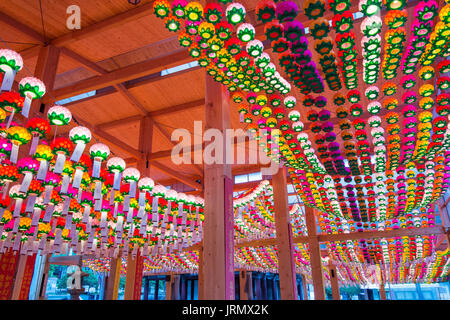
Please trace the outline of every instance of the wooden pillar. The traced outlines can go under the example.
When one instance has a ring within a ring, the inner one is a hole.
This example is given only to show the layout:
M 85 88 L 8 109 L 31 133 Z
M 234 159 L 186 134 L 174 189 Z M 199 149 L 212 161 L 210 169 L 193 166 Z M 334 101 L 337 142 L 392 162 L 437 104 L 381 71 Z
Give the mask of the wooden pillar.
M 60 54 L 60 48 L 52 45 L 47 45 L 42 47 L 41 47 L 36 64 L 34 76 L 43 81 L 46 87 L 46 95 L 49 95 L 49 92 L 53 91 Z M 30 117 L 32 117 L 33 112 L 40 112 L 41 102 L 40 100 L 33 100 L 30 111 Z M 47 104 L 44 110 L 42 110 L 44 115 L 46 116 L 47 110 L 53 105 Z
M 144 155 L 144 159 L 138 161 L 137 165 L 137 169 L 140 171 L 142 176 L 150 177 L 150 167 L 148 159 L 148 155 L 152 152 L 153 128 L 153 121 L 147 116 L 140 121 L 139 142 L 139 149 Z
M 203 265 L 203 242 L 200 243 L 199 254 L 198 274 L 198 300 L 204 300 L 204 284 Z
M 328 268 L 330 272 L 330 281 L 331 285 L 332 295 L 333 300 L 340 300 L 340 296 L 339 287 L 338 277 L 335 265 L 332 262 L 330 258 Z
M 302 275 L 302 284 L 303 300 L 308 300 L 308 285 L 306 279 L 306 277 L 303 273 Z
M 297 300 L 298 298 L 296 282 L 296 273 L 294 255 L 294 247 L 289 212 L 287 186 L 286 169 L 284 168 L 279 168 L 278 172 L 272 177 L 273 193 L 276 230 L 276 240 L 278 251 L 278 258 L 280 286 L 281 300 Z
M 124 300 L 140 300 L 142 283 L 143 259 L 140 254 L 139 250 L 134 260 L 131 254 L 128 254 L 127 263 L 127 268 L 125 288 Z
M 380 284 L 379 288 L 380 296 L 380 300 L 386 300 L 386 293 L 384 283 Z
M 118 258 L 111 258 L 110 265 L 110 271 L 105 284 L 105 289 L 104 300 L 117 300 L 118 296 L 118 292 L 120 279 L 121 269 L 121 262 L 122 262 L 120 257 L 121 255 L 120 254 Z
M 239 276 L 240 292 L 240 300 L 248 300 L 248 297 L 246 289 L 247 276 L 247 272 L 243 270 L 239 272 Z
M 322 265 L 321 258 L 320 247 L 318 239 L 316 222 L 313 208 L 307 207 L 305 205 L 305 217 L 308 235 L 308 239 L 310 258 L 314 291 L 314 300 L 326 300 L 325 295 L 324 283 Z
M 173 275 L 168 275 L 167 277 L 166 275 L 166 279 L 165 286 L 166 284 L 165 296 L 165 300 L 172 300 L 172 295 L 173 279 Z
M 172 300 L 180 300 L 180 275 L 173 275 L 172 293 Z
M 205 130 L 212 129 L 219 130 L 223 136 L 214 136 L 211 142 L 206 142 L 204 154 L 216 154 L 216 159 L 220 157 L 217 162 L 209 163 L 204 158 L 204 195 L 205 207 L 204 211 L 205 217 L 203 228 L 203 267 L 202 278 L 204 299 L 211 300 L 234 300 L 234 235 L 233 191 L 233 181 L 231 171 L 231 165 L 226 163 L 226 152 L 221 156 L 223 150 L 222 146 L 226 146 L 225 130 L 230 127 L 229 94 L 222 85 L 214 81 L 210 76 L 206 74 Z
M 20 254 L 19 257 L 18 263 L 16 267 L 16 271 L 14 281 L 13 289 L 12 293 L 11 300 L 18 300 L 19 298 L 20 291 L 22 286 L 22 282 L 24 277 L 25 268 L 28 256 L 26 255 Z

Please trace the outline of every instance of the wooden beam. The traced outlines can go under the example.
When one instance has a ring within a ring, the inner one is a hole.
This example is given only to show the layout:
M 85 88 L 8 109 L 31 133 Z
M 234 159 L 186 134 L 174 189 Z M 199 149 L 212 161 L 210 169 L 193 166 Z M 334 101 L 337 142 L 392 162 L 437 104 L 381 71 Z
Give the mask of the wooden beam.
M 105 294 L 104 295 L 104 300 L 117 300 L 118 298 L 118 293 L 120 278 L 121 269 L 121 265 L 122 259 L 120 258 L 121 254 L 119 254 L 119 258 L 111 258 L 110 263 L 110 270 L 109 275 L 106 282 Z
M 121 150 L 125 152 L 131 156 L 139 160 L 144 158 L 144 155 L 139 151 L 133 148 L 124 142 L 119 139 L 100 129 L 92 125 L 88 122 L 84 120 L 79 117 L 76 117 L 76 121 L 81 125 L 87 127 L 93 134 L 115 146 Z
M 141 291 L 143 272 L 143 258 L 140 253 L 138 250 L 135 259 L 130 252 L 127 258 L 127 268 L 124 297 L 124 300 L 140 300 L 141 295 Z
M 445 232 L 441 226 L 434 226 L 436 227 L 421 228 L 403 229 L 399 229 L 379 231 L 370 231 L 347 233 L 337 234 L 319 235 L 318 238 L 320 242 L 340 241 L 355 240 L 363 239 L 386 238 L 391 238 L 408 236 L 427 235 L 435 235 L 440 234 Z
M 73 31 L 67 34 L 61 36 L 50 41 L 54 46 L 64 46 L 74 42 L 82 40 L 87 38 L 93 35 L 101 33 L 101 32 L 122 26 L 127 23 L 135 21 L 138 19 L 151 15 L 153 11 L 153 1 L 149 2 L 150 3 L 143 4 L 125 12 L 119 14 L 106 19 L 89 26 L 82 27 L 81 29 Z
M 145 117 L 140 120 L 139 151 L 144 154 L 144 159 L 138 161 L 138 170 L 141 172 L 142 176 L 150 176 L 150 170 L 147 158 L 149 153 L 150 154 L 152 150 L 153 130 L 153 123 L 149 117 Z
M 204 212 L 205 218 L 203 226 L 203 268 L 204 298 L 210 300 L 234 300 L 234 281 L 234 216 L 232 200 L 233 196 L 231 166 L 224 161 L 223 164 L 204 164 L 204 193 L 205 205 Z M 230 120 L 229 95 L 226 89 L 207 75 L 205 89 L 206 94 L 205 103 L 205 131 L 211 128 L 215 128 L 223 132 L 230 127 Z M 222 140 L 225 146 L 225 134 Z
M 0 11 L 0 21 L 1 21 L 7 24 L 11 27 L 19 31 L 28 36 L 39 43 L 40 44 L 44 44 L 45 41 L 44 36 L 27 25 L 24 24 L 11 17 L 3 12 Z
M 59 61 L 60 53 L 60 49 L 51 45 L 40 47 L 39 55 L 36 64 L 34 76 L 41 80 L 45 84 L 47 93 L 44 97 L 50 94 L 53 89 L 55 81 L 57 69 Z M 37 99 L 33 100 L 30 111 L 30 115 L 36 112 L 40 112 L 43 99 Z M 46 115 L 48 109 L 51 106 L 47 103 L 42 113 L 42 114 Z
M 183 175 L 178 172 L 177 172 L 158 162 L 152 161 L 154 162 L 150 162 L 150 165 L 172 177 L 197 190 L 202 190 L 202 185 L 199 183 L 195 181 L 190 178 Z
M 103 124 L 98 124 L 97 127 L 103 130 L 108 129 L 116 128 L 116 127 L 141 121 L 145 116 L 139 114 L 139 115 L 132 116 L 125 118 L 108 122 L 102 123 Z
M 295 263 L 294 256 L 294 248 L 292 236 L 292 227 L 290 222 L 287 189 L 286 169 L 284 168 L 279 168 L 278 172 L 272 176 L 274 210 L 276 230 L 276 241 L 278 252 L 278 270 L 280 282 L 280 292 L 282 300 L 298 300 Z
M 179 49 L 170 53 L 141 62 L 117 69 L 106 74 L 101 75 L 89 78 L 71 85 L 53 91 L 44 101 L 47 103 L 56 101 L 71 97 L 80 94 L 88 92 L 110 86 L 120 84 L 125 81 L 150 74 L 182 63 L 190 58 L 190 57 L 186 49 Z

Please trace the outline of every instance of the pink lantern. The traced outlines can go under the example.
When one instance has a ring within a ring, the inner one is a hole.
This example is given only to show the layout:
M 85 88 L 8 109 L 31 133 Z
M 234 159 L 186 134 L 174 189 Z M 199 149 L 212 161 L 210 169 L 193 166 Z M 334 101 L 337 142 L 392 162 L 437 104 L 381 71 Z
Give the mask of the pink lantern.
M 25 158 L 20 159 L 17 164 L 17 167 L 20 173 L 22 173 L 24 176 L 20 189 L 20 192 L 26 193 L 27 192 L 34 174 L 36 174 L 39 168 L 39 161 L 33 159 L 33 158 L 29 157 L 25 157 Z

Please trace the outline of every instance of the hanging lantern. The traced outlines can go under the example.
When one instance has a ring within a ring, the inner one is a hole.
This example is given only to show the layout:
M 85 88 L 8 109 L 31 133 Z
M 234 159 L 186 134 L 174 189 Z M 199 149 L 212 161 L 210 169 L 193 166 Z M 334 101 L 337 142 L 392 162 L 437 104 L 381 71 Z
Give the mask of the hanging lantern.
M 73 164 L 74 170 L 75 168 L 75 173 L 73 176 L 72 188 L 79 189 L 81 184 L 82 178 L 84 173 L 89 171 L 92 165 L 92 162 L 89 156 L 82 154 L 78 160 L 78 161 Z
M 33 155 L 33 158 L 39 161 L 39 170 L 36 177 L 37 180 L 44 180 L 47 174 L 48 166 L 49 162 L 53 160 L 54 157 L 51 146 L 41 144 L 36 147 L 36 150 Z
M 177 32 L 180 28 L 180 19 L 175 16 L 171 14 L 170 15 L 164 18 L 165 27 L 170 31 L 173 32 Z
M 203 16 L 203 8 L 201 4 L 197 2 L 193 1 L 191 2 L 189 2 L 185 7 L 185 11 L 187 19 L 194 22 L 199 21 Z
M 157 17 L 162 18 L 164 18 L 170 14 L 170 10 L 171 8 L 170 3 L 166 0 L 155 0 L 153 4 L 154 13 Z
M 277 18 L 280 22 L 284 22 L 291 21 L 297 16 L 298 12 L 298 8 L 296 3 L 292 1 L 280 1 L 282 2 L 277 2 L 276 7 L 276 14 Z
M 330 28 L 328 20 L 324 18 L 320 18 L 315 20 L 309 25 L 311 36 L 315 39 L 321 39 L 327 36 L 330 30 Z
M 7 91 L 11 91 L 12 85 L 13 85 L 15 76 L 17 72 L 21 70 L 23 66 L 23 62 L 22 58 L 20 54 L 12 50 L 6 49 L 0 49 L 0 71 L 3 75 L 2 84 L 0 88 L 0 92 Z
M 0 136 L 0 163 L 8 157 L 10 156 L 12 148 L 12 144 L 11 143 L 8 139 L 2 138 Z
M 18 153 L 20 145 L 28 143 L 31 139 L 31 135 L 25 128 L 18 126 L 12 126 L 14 127 L 10 127 L 7 131 L 7 138 L 11 141 L 12 145 L 11 155 L 10 156 L 10 160 L 13 164 L 17 162 Z
M 10 188 L 9 192 L 9 196 L 10 198 L 15 200 L 14 206 L 13 217 L 14 218 L 16 218 L 20 216 L 20 212 L 22 207 L 23 200 L 26 199 L 27 195 L 26 193 L 20 192 L 20 185 L 15 185 Z
M 380 12 L 382 3 L 381 0 L 360 0 L 359 3 L 359 11 L 361 11 L 365 16 L 369 16 L 369 17 L 379 13 Z
M 26 127 L 29 132 L 33 137 L 32 142 L 29 153 L 31 155 L 35 153 L 40 138 L 45 138 L 50 134 L 51 128 L 51 127 L 48 121 L 44 119 L 38 118 L 33 118 L 27 121 Z
M 245 18 L 246 12 L 245 7 L 239 3 L 233 3 L 229 5 L 228 4 L 226 11 L 226 15 L 227 19 L 231 24 L 236 25 L 243 22 Z
M 63 171 L 65 160 L 66 162 L 66 157 L 70 155 L 74 148 L 73 144 L 68 138 L 62 137 L 58 137 L 60 138 L 56 138 L 51 142 L 50 146 L 52 149 L 53 154 L 56 156 L 56 162 L 53 171 L 54 173 L 59 174 Z
M 178 18 L 185 18 L 185 8 L 188 3 L 186 0 L 176 0 L 172 1 L 172 14 Z M 162 12 L 163 14 L 164 15 L 164 12 Z M 164 17 L 166 16 L 162 16 Z
M 68 125 L 72 119 L 72 115 L 70 111 L 66 108 L 62 106 L 55 105 L 48 110 L 47 115 L 49 121 L 51 125 L 55 125 L 59 126 Z
M 71 141 L 75 144 L 75 148 L 70 159 L 72 161 L 77 162 L 80 158 L 81 155 L 84 151 L 86 146 L 90 141 L 92 137 L 90 130 L 87 128 L 82 126 L 78 126 L 73 128 L 72 128 L 69 133 L 69 137 Z
M 113 157 L 108 160 L 106 165 L 107 167 L 107 171 L 112 174 L 114 174 L 113 190 L 120 190 L 121 174 L 125 169 L 126 168 L 126 164 L 124 160 L 122 158 L 118 157 Z
M 34 77 L 24 77 L 19 83 L 19 91 L 21 96 L 25 98 L 22 110 L 22 115 L 28 118 L 28 116 L 32 100 L 37 99 L 41 99 L 45 93 L 46 89 L 44 83 L 40 80 Z
M 256 6 L 255 10 L 257 18 L 264 23 L 266 23 L 274 19 L 275 17 L 276 6 L 274 2 L 270 0 L 260 0 Z
M 94 144 L 90 147 L 89 152 L 91 158 L 94 162 L 93 161 L 92 177 L 96 178 L 100 178 L 100 174 L 101 162 L 106 161 L 110 154 L 110 150 L 108 146 L 104 144 L 100 143 L 95 143 L 97 144 Z
M 200 24 L 200 22 L 198 21 L 194 21 L 186 20 L 185 25 L 186 32 L 190 35 L 197 35 L 198 33 L 198 28 Z
M 38 170 L 39 166 L 39 162 L 29 157 L 24 157 L 19 160 L 17 164 L 17 167 L 20 173 L 24 175 L 24 177 L 20 186 L 20 192 L 24 192 L 25 193 L 27 192 L 34 174 L 36 174 Z
M 236 33 L 238 38 L 243 42 L 248 42 L 254 39 L 255 35 L 255 31 L 254 26 L 248 23 L 243 23 L 237 28 L 237 32 Z
M 240 40 L 234 37 L 231 37 L 225 44 L 225 46 L 231 55 L 237 55 L 241 50 L 241 44 Z
M 230 38 L 233 31 L 233 27 L 229 22 L 225 21 L 221 21 L 215 25 L 216 33 L 216 34 L 221 40 L 226 41 Z
M 264 48 L 263 43 L 259 40 L 252 40 L 248 42 L 246 46 L 246 50 L 250 56 L 255 57 L 256 57 L 260 56 L 263 52 Z
M 123 181 L 130 184 L 129 190 L 129 194 L 130 198 L 134 198 L 136 194 L 136 185 L 140 177 L 140 171 L 135 168 L 133 168 L 129 167 L 131 168 L 126 168 L 123 172 Z
M 10 125 L 15 113 L 17 113 L 21 111 L 24 103 L 24 98 L 19 95 L 21 94 L 14 92 L 4 92 L 0 94 L 0 107 L 5 111 L 11 113 L 9 116 L 8 123 L 6 127 L 8 129 Z

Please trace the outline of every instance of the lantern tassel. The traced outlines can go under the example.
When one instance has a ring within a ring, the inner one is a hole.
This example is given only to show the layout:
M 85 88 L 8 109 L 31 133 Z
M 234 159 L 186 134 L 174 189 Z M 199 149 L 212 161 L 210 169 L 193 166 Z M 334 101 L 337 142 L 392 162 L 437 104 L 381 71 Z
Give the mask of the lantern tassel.
M 53 204 L 49 204 L 46 209 L 45 214 L 43 220 L 44 223 L 48 223 L 50 220 L 52 216 L 52 214 L 54 210 L 54 206 Z
M 53 170 L 55 174 L 61 174 L 63 170 L 66 158 L 66 157 L 64 154 L 60 153 L 58 153 L 55 165 Z
M 36 179 L 42 181 L 45 179 L 47 173 L 48 167 L 48 162 L 45 160 L 41 160 L 40 163 L 39 169 L 37 174 Z
M 66 217 L 65 222 L 65 228 L 70 230 L 72 227 L 72 215 L 68 214 Z
M 27 118 L 28 118 L 29 114 L 30 106 L 31 106 L 32 98 L 28 95 L 26 95 L 22 109 L 22 115 Z
M 53 188 L 53 186 L 47 186 L 45 187 L 45 191 L 44 202 L 43 200 L 44 205 L 48 204 L 50 201 Z
M 4 199 L 8 191 L 10 182 L 6 182 L 4 186 L 3 187 L 3 191 L 2 198 Z
M 81 182 L 83 174 L 83 171 L 81 169 L 77 168 L 75 172 L 75 174 L 72 183 L 72 187 L 79 190 Z
M 101 197 L 102 186 L 102 182 L 97 180 L 95 183 L 94 196 L 92 197 L 96 200 L 100 199 Z
M 118 202 L 116 202 L 115 204 L 114 202 L 114 206 L 113 217 L 115 218 L 117 217 L 118 209 Z
M 124 199 L 123 210 L 124 212 L 128 212 L 130 207 L 129 208 L 130 202 L 130 197 L 129 195 L 125 195 Z
M 111 206 L 114 202 L 114 199 L 115 191 L 113 188 L 110 192 L 109 203 Z
M 2 84 L 0 89 L 0 93 L 6 91 L 11 91 L 12 85 L 13 85 L 17 70 L 10 68 L 8 68 L 5 72 L 3 76 Z
M 13 143 L 12 146 L 12 148 L 10 156 L 10 160 L 11 162 L 16 164 L 17 162 L 19 147 L 19 145 Z
M 29 155 L 33 155 L 36 151 L 40 138 L 39 135 L 33 135 L 32 142 L 30 148 Z
M 101 161 L 94 159 L 94 161 L 92 169 L 92 177 L 97 178 L 99 178 L 101 165 Z
M 36 200 L 37 195 L 35 194 L 30 194 L 28 198 L 26 208 L 26 212 L 33 212 L 34 208 L 34 207 Z
M 91 209 L 89 205 L 85 205 L 84 208 L 83 216 L 82 221 L 84 223 L 86 223 L 88 220 L 90 212 Z
M 244 121 L 244 114 L 242 113 L 238 114 L 240 115 L 240 123 L 243 123 Z
M 114 175 L 114 177 L 113 190 L 120 190 L 121 178 L 121 172 L 115 172 Z
M 67 215 L 68 211 L 70 207 L 70 205 L 71 199 L 69 197 L 65 196 L 64 197 L 64 201 L 62 213 L 63 216 Z
M 139 196 L 138 201 L 139 206 L 145 206 L 145 197 L 146 193 L 145 191 L 143 192 L 139 192 Z
M 152 202 L 152 221 L 153 225 L 157 225 L 159 222 L 158 205 L 158 197 L 155 197 L 154 195 Z
M 25 171 L 24 177 L 19 190 L 20 192 L 27 193 L 29 187 L 33 176 L 31 172 L 27 171 L 26 173 Z
M 13 218 L 16 218 L 20 216 L 20 213 L 22 205 L 23 199 L 20 199 L 20 198 L 16 200 L 15 205 L 14 211 L 13 214 Z
M 132 180 L 130 183 L 130 186 L 129 195 L 132 199 L 133 198 L 136 196 L 136 181 Z
M 33 214 L 32 223 L 31 221 L 31 226 L 37 226 L 41 215 L 41 212 L 42 210 L 38 208 L 35 208 Z
M 74 162 L 78 162 L 80 158 L 84 151 L 86 144 L 83 142 L 77 142 L 76 145 L 71 157 L 70 160 Z
M 102 196 L 100 193 L 100 199 L 96 200 L 94 204 L 94 210 L 96 211 L 100 211 L 102 207 Z
M 67 175 L 63 175 L 62 182 L 60 190 L 60 193 L 65 194 L 67 194 L 68 189 L 70 181 L 70 177 Z

